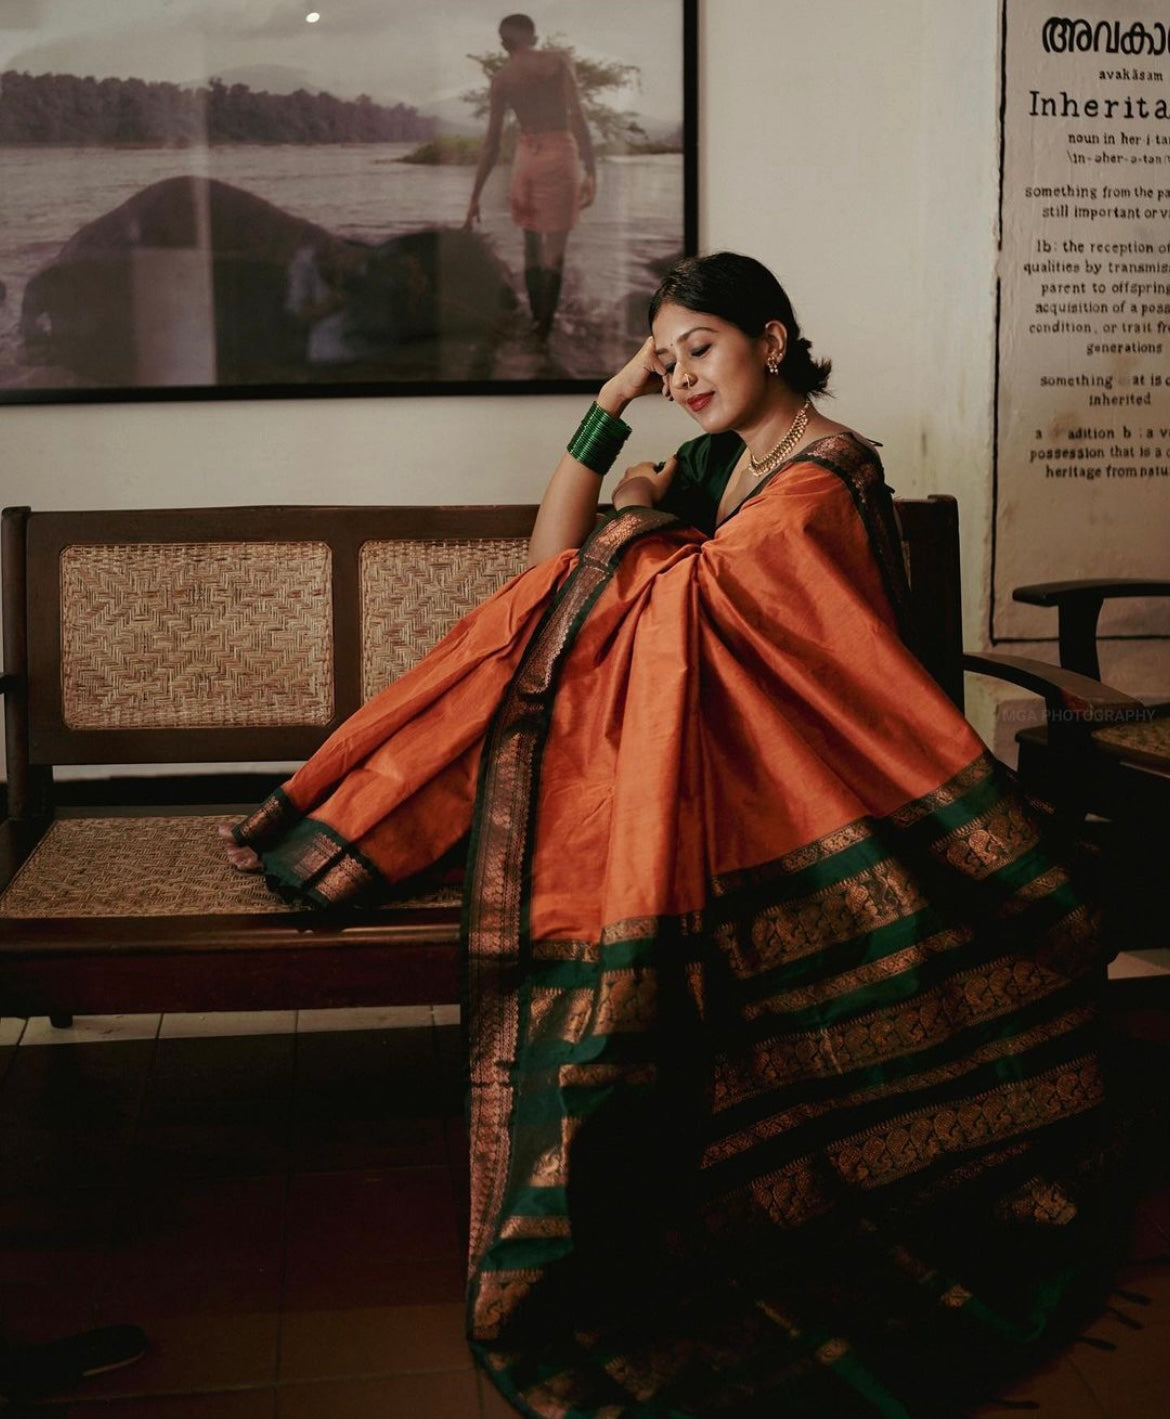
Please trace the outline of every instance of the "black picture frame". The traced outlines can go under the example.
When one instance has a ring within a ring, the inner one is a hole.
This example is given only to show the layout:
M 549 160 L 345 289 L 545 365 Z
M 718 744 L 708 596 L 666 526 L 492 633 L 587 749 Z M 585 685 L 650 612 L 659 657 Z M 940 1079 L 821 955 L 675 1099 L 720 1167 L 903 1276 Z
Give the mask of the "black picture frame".
M 77 0 L 78 32 L 39 37 L 31 5 L 26 47 L 0 46 L 0 404 L 593 392 L 644 336 L 646 302 L 663 270 L 698 247 L 697 0 L 640 0 L 641 39 L 631 36 L 628 0 L 596 0 L 578 19 L 562 0 L 550 4 L 550 33 L 536 35 L 536 51 L 568 51 L 596 155 L 597 194 L 567 238 L 561 295 L 546 339 L 536 327 L 549 302 L 524 269 L 534 250 L 510 206 L 509 135 L 483 193 L 481 221 L 468 229 L 462 219 L 477 171 L 475 161 L 402 162 L 429 144 L 467 153 L 487 128 L 488 55 L 502 63 L 495 11 L 469 0 L 419 7 L 404 0 L 341 0 L 319 22 L 350 20 L 349 49 L 330 36 L 331 74 L 348 51 L 356 62 L 368 45 L 408 38 L 421 70 L 427 72 L 427 44 L 458 44 L 474 15 L 479 47 L 431 68 L 466 78 L 466 87 L 425 106 L 392 101 L 392 92 L 337 95 L 302 64 L 308 5 L 278 1 L 276 10 L 231 0 L 129 0 L 120 45 L 117 20 L 95 40 L 89 0 Z M 182 83 L 161 75 L 150 7 L 160 26 L 213 5 L 222 30 L 208 72 Z M 642 110 L 629 101 L 644 70 L 654 78 Z M 564 131 L 554 134 L 553 167 L 564 162 Z M 272 63 L 248 66 L 261 40 Z M 385 188 L 385 224 L 370 207 Z M 599 8 L 612 4 L 622 23 L 607 24 Z M 482 113 L 466 96 L 480 90 Z

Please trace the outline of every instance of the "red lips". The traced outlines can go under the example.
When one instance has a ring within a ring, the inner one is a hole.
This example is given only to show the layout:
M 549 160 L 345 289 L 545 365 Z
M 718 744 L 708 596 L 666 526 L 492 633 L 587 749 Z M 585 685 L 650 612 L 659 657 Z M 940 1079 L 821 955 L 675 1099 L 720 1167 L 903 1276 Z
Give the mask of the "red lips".
M 705 407 L 713 397 L 713 392 L 708 392 L 696 396 L 686 401 L 687 407 L 693 412 L 698 412 Z

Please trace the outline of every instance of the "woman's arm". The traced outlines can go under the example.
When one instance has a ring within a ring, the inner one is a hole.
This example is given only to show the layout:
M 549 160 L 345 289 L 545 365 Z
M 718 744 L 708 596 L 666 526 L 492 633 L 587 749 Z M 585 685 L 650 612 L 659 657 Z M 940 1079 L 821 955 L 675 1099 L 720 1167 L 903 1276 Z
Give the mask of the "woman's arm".
M 479 198 L 486 180 L 498 160 L 505 106 L 497 75 L 491 82 L 489 120 L 464 225 L 467 230 L 480 218 Z
M 603 478 L 566 451 L 556 466 L 541 503 L 529 545 L 528 565 L 533 565 L 567 548 L 580 547 L 594 527 Z M 620 372 L 605 383 L 597 396 L 596 403 L 610 415 L 620 418 L 629 404 L 641 395 L 664 390 L 665 372 L 654 351 L 654 340 L 649 336 L 637 353 Z M 622 505 L 630 505 L 646 493 L 640 486 L 628 489 Z M 639 469 L 652 469 L 654 465 L 644 464 Z
M 614 491 L 611 501 L 616 511 L 632 506 L 654 507 L 660 503 L 673 479 L 679 464 L 678 455 L 671 455 L 666 461 L 657 463 L 645 461 L 628 468 Z
M 591 205 L 596 195 L 596 162 L 588 125 L 580 99 L 579 88 L 571 65 L 566 58 L 564 71 L 565 77 L 565 97 L 570 129 L 574 134 L 585 175 L 582 185 L 580 199 L 582 208 Z

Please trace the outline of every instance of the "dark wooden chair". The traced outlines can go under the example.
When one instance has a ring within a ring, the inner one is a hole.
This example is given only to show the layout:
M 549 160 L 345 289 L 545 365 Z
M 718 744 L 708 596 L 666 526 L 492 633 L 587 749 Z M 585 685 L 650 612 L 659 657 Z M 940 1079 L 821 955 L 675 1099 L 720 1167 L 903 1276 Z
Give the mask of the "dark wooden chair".
M 1059 722 L 1050 714 L 1044 727 L 1024 729 L 1018 734 L 1020 778 L 1033 790 L 1055 802 L 1064 813 L 1079 819 L 1089 812 L 1110 819 L 1130 819 L 1140 814 L 1166 822 L 1170 809 L 1170 703 L 1117 702 L 1110 712 Z M 1121 598 L 1170 597 L 1170 582 L 1135 579 L 1079 580 L 1022 586 L 1013 591 L 1013 599 L 1023 603 L 1056 609 L 1060 667 L 1094 679 L 1101 678 L 1096 629 L 1104 602 Z
M 1017 735 L 1020 779 L 1027 791 L 1052 803 L 1068 829 L 1096 839 L 1100 845 L 1101 883 L 1109 942 L 1117 950 L 1140 951 L 1170 946 L 1170 881 L 1166 870 L 1170 817 L 1170 703 L 1142 703 L 1114 693 L 1111 702 L 1086 715 L 1061 715 L 1050 708 L 1043 726 L 1026 728 Z M 1012 592 L 1016 601 L 1056 609 L 1060 664 L 1063 670 L 1096 678 L 1101 674 L 1096 635 L 1103 603 L 1120 598 L 1169 596 L 1170 582 L 1133 579 L 1067 581 L 1024 586 Z M 1131 993 L 1149 998 L 1150 983 L 1137 981 Z
M 921 500 L 897 499 L 896 507 L 903 538 L 903 551 L 910 583 L 914 619 L 923 662 L 959 709 L 965 708 L 963 672 L 981 673 L 1019 686 L 1044 698 L 1047 718 L 1057 726 L 1088 726 L 1116 720 L 1138 712 L 1138 701 L 1101 683 L 1094 673 L 1058 666 L 1033 658 L 993 652 L 974 653 L 963 650 L 958 506 L 951 495 L 935 495 Z

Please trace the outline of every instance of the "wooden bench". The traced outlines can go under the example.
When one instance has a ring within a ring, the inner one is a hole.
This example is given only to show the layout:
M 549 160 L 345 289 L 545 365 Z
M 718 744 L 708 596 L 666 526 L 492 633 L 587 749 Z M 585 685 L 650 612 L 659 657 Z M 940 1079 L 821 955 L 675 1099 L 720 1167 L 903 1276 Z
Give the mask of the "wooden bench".
M 225 764 L 294 764 L 304 759 L 368 697 L 419 659 L 458 618 L 523 567 L 533 507 L 411 508 L 268 507 L 231 509 L 40 513 L 10 508 L 2 517 L 8 810 L 0 866 L 0 1015 L 279 1008 L 456 1000 L 459 892 L 453 888 L 337 920 L 286 907 L 256 878 L 229 869 L 214 830 L 253 804 L 215 801 L 218 778 L 127 779 L 124 766 L 197 766 L 221 772 Z M 106 765 L 114 775 L 101 803 L 69 808 L 80 785 L 53 781 L 54 766 Z M 288 774 L 252 775 L 253 797 Z
M 278 1009 L 458 1000 L 459 890 L 455 885 L 342 918 L 292 909 L 271 896 L 261 879 L 230 870 L 215 835 L 216 824 L 236 818 L 370 696 L 421 657 L 460 616 L 522 568 L 535 507 L 262 507 L 191 510 L 50 512 L 9 509 L 3 515 L 3 590 L 8 811 L 0 839 L 0 1014 L 67 1016 L 94 1013 Z M 957 515 L 953 498 L 898 503 L 926 663 L 960 708 L 963 694 Z M 266 778 L 249 777 L 242 801 L 222 801 L 224 765 L 279 764 Z M 55 766 L 101 765 L 110 776 L 97 786 L 53 777 Z M 204 771 L 175 777 L 176 765 Z

